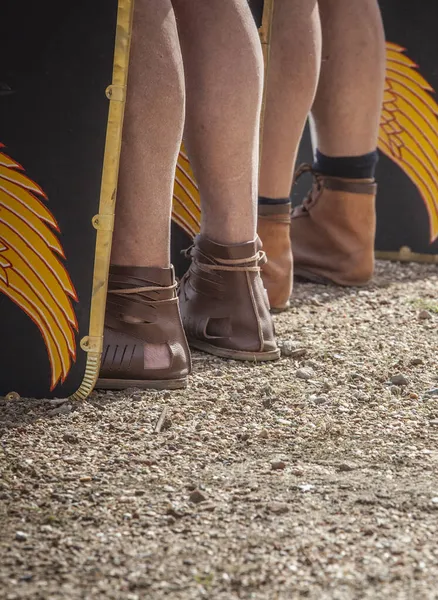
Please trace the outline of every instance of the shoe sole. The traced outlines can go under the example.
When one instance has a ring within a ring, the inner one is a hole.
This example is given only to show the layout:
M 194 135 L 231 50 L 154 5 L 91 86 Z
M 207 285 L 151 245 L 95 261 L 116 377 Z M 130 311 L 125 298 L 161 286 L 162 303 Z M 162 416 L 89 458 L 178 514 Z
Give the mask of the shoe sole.
M 163 390 L 172 390 L 186 388 L 188 384 L 188 378 L 183 378 L 179 379 L 159 380 L 137 380 L 115 379 L 98 379 L 95 389 L 104 389 L 121 390 L 131 388 Z
M 341 283 L 323 276 L 315 274 L 311 272 L 297 268 L 295 268 L 294 273 L 294 277 L 300 280 L 304 280 L 313 283 L 327 286 L 348 287 L 366 287 L 370 282 L 370 280 L 360 282 L 350 283 Z
M 290 308 L 290 303 L 289 303 L 283 307 L 271 307 L 270 310 L 271 314 L 279 314 L 288 311 Z
M 274 351 L 264 352 L 256 352 L 242 351 L 220 348 L 206 342 L 195 340 L 188 340 L 190 346 L 195 349 L 223 358 L 243 361 L 260 362 L 264 362 L 278 360 L 280 357 L 280 350 L 278 349 Z
M 317 275 L 311 272 L 305 270 L 299 269 L 295 267 L 294 270 L 294 278 L 300 279 L 314 283 L 324 285 L 339 285 L 333 281 L 323 276 Z

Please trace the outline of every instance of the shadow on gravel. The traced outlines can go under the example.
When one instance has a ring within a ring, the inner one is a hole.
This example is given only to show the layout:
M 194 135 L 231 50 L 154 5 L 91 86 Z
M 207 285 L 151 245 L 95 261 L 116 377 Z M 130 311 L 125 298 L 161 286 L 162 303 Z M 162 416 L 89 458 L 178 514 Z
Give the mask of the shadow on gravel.
M 7 401 L 0 398 L 0 439 L 6 434 L 9 429 L 13 429 L 25 427 L 41 420 L 49 421 L 58 416 L 64 414 L 66 415 L 71 414 L 80 408 L 80 405 L 74 405 L 67 400 L 40 400 L 21 398 L 20 400 L 14 401 Z
M 362 293 L 363 295 L 377 293 L 381 289 L 387 289 L 394 285 L 416 282 L 427 282 L 438 276 L 438 266 L 433 264 L 391 263 L 377 260 L 375 276 L 369 284 L 359 287 L 342 287 L 334 284 L 330 285 L 319 284 L 310 282 L 297 277 L 294 281 L 294 289 L 291 301 L 292 306 L 298 306 L 303 303 L 309 302 L 313 303 L 315 294 L 318 298 L 318 303 L 325 304 L 337 299 L 343 298 L 354 297 Z M 421 286 L 418 291 L 421 296 Z
M 61 416 L 68 416 L 83 409 L 84 402 L 71 401 L 67 399 L 51 400 L 23 398 L 16 400 L 10 401 L 0 398 L 0 440 L 10 429 L 24 428 L 39 421 L 45 421 L 49 425 L 51 420 L 59 418 Z M 121 402 L 120 396 L 110 392 L 94 392 L 85 402 L 100 411 L 104 412 L 109 405 L 117 402 Z M 137 402 L 140 398 L 140 391 L 135 389 L 124 391 L 123 403 Z

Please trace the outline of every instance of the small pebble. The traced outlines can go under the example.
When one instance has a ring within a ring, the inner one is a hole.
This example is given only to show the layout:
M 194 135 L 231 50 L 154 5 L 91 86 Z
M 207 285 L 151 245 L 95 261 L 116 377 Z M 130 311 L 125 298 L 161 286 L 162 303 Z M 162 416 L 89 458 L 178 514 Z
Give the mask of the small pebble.
M 409 381 L 403 374 L 396 374 L 391 377 L 390 382 L 394 385 L 399 386 L 403 386 L 408 385 Z
M 268 507 L 269 511 L 275 514 L 284 514 L 288 513 L 290 509 L 288 505 L 285 503 L 276 502 L 272 502 Z
M 298 369 L 296 373 L 297 378 L 299 378 L 305 380 L 310 380 L 314 376 L 314 372 L 312 368 L 308 367 L 304 367 L 299 369 Z
M 313 369 L 313 370 L 318 368 L 319 364 L 316 361 L 312 360 L 307 360 L 304 365 L 307 368 Z
M 269 436 L 269 434 L 267 430 L 265 429 L 263 429 L 259 432 L 258 437 L 262 439 L 267 439 Z
M 304 348 L 298 348 L 292 351 L 291 350 L 290 357 L 291 357 L 296 359 L 304 357 L 307 353 L 307 350 Z
M 286 340 L 280 345 L 281 355 L 287 357 L 300 358 L 304 356 L 307 352 L 307 350 L 299 345 L 299 343 L 291 340 Z
M 69 404 L 63 404 L 63 405 L 48 411 L 47 414 L 49 416 L 65 415 L 70 414 L 72 410 L 72 406 Z
M 291 473 L 296 476 L 299 477 L 303 475 L 304 473 L 303 469 L 299 467 L 295 467 L 291 469 Z
M 421 310 L 418 316 L 420 320 L 428 320 L 432 319 L 432 315 L 430 312 L 426 310 Z
M 303 484 L 298 486 L 301 492 L 305 493 L 311 491 L 315 486 L 311 484 Z
M 190 502 L 197 504 L 207 501 L 207 497 L 198 489 L 194 489 L 191 493 L 189 497 Z
M 283 470 L 286 468 L 286 464 L 284 461 L 278 460 L 280 461 L 273 461 L 271 464 L 271 470 Z
M 342 463 L 338 466 L 338 470 L 341 472 L 350 472 L 356 469 L 356 466 L 350 463 Z
M 314 395 L 310 396 L 309 400 L 315 404 L 320 405 L 324 404 L 328 402 L 328 398 L 325 396 L 319 396 Z
M 18 541 L 23 542 L 27 540 L 28 539 L 28 535 L 25 532 L 21 531 L 17 531 L 15 535 L 15 539 Z
M 423 364 L 423 359 L 419 358 L 413 358 L 410 362 L 411 365 L 414 366 L 418 366 Z

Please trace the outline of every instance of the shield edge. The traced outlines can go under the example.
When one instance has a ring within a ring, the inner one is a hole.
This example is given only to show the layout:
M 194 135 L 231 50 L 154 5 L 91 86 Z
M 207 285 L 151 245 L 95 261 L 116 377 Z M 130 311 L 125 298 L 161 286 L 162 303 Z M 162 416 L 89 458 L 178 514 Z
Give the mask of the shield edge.
M 259 167 L 262 154 L 264 119 L 266 105 L 267 91 L 267 82 L 269 69 L 272 28 L 274 9 L 274 4 L 275 0 L 264 0 L 261 26 L 259 29 L 259 34 L 264 60 L 264 79 L 262 105 L 260 120 L 259 156 Z
M 109 108 L 98 214 L 93 217 L 92 224 L 96 231 L 96 240 L 89 331 L 88 335 L 80 339 L 80 346 L 87 354 L 85 373 L 81 385 L 69 398 L 73 400 L 85 400 L 93 390 L 99 373 L 103 344 L 103 335 L 105 311 L 114 221 L 115 207 L 124 114 L 133 18 L 134 0 L 118 0 L 116 31 L 114 53 L 112 82 L 104 92 L 109 101 Z
M 388 252 L 375 250 L 375 259 L 384 260 L 394 262 L 408 262 L 428 264 L 438 264 L 438 254 L 429 254 L 412 252 L 411 248 L 404 246 L 398 251 Z

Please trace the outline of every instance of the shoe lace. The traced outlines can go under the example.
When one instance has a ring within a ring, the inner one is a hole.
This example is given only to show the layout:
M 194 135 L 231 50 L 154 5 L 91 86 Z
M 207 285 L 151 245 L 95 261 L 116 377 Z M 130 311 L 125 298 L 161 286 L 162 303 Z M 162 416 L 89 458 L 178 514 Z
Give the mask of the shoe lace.
M 144 292 L 167 291 L 171 291 L 177 289 L 177 284 L 176 282 L 171 285 L 167 286 L 146 286 L 134 288 L 108 290 L 108 294 L 124 295 L 144 293 Z
M 302 163 L 298 168 L 294 176 L 293 185 L 295 185 L 302 176 L 307 173 L 310 173 L 316 186 L 316 192 L 318 192 L 322 189 L 323 185 L 322 178 L 320 174 L 315 170 L 311 164 L 307 163 Z M 301 206 L 302 209 L 307 210 L 307 206 L 312 199 L 315 189 L 313 185 L 302 203 Z
M 300 179 L 302 175 L 306 173 L 310 173 L 312 176 L 316 177 L 317 174 L 312 165 L 308 163 L 302 163 L 298 168 L 295 173 L 293 181 L 293 186 Z
M 194 244 L 187 249 L 180 252 L 187 258 L 191 259 L 201 266 L 203 270 L 208 271 L 250 272 L 260 272 L 261 268 L 267 261 L 266 253 L 260 249 L 254 256 L 240 259 L 220 259 L 216 257 L 214 259 L 217 264 L 201 263 L 193 254 Z M 211 261 L 211 257 L 204 253 L 196 246 L 196 251 L 206 259 Z

